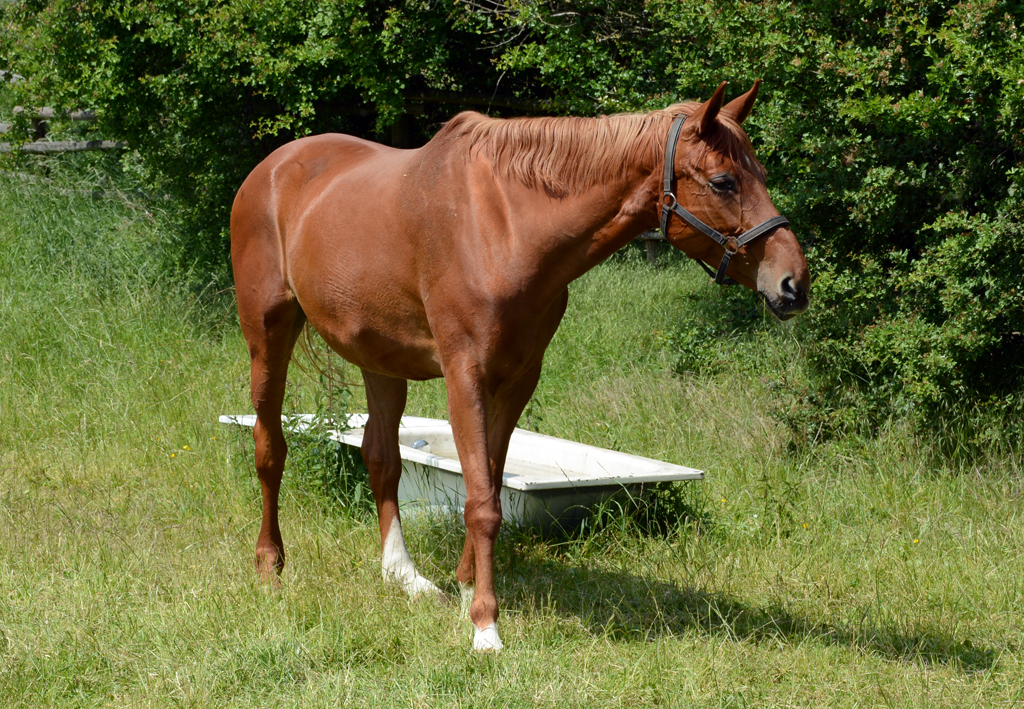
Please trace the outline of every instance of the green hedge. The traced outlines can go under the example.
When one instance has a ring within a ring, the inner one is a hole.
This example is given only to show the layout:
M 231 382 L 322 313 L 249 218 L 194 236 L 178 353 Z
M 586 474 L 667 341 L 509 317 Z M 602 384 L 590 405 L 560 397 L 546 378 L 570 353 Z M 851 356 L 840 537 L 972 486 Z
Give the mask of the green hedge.
M 746 125 L 768 170 L 773 196 L 805 244 L 814 277 L 811 311 L 797 324 L 815 377 L 788 418 L 798 431 L 870 429 L 892 415 L 929 425 L 980 416 L 997 430 L 1005 417 L 1020 421 L 1018 398 L 1024 384 L 1024 326 L 1022 206 L 1024 133 L 1024 5 L 1007 1 L 959 2 L 640 0 L 461 2 L 456 0 L 364 2 L 126 0 L 122 2 L 51 0 L 4 5 L 6 63 L 31 79 L 19 90 L 35 102 L 97 107 L 104 118 L 102 129 L 141 148 L 153 175 L 188 199 L 193 253 L 215 271 L 224 264 L 224 224 L 230 197 L 244 173 L 273 146 L 304 133 L 339 129 L 383 139 L 397 115 L 417 114 L 420 140 L 456 109 L 499 97 L 506 113 L 539 101 L 564 112 L 591 113 L 659 107 L 680 98 L 706 98 L 721 80 L 732 81 L 734 94 L 763 77 L 762 99 Z M 478 102 L 419 103 L 415 97 L 429 91 L 453 92 Z
M 814 277 L 812 309 L 798 325 L 815 377 L 787 419 L 808 437 L 837 430 L 872 429 L 893 415 L 933 427 L 956 421 L 981 433 L 1002 433 L 1010 419 L 1020 422 L 1019 395 L 1024 374 L 1024 294 L 1024 236 L 1021 232 L 1024 140 L 1024 44 L 1020 35 L 1024 6 L 1013 2 L 756 1 L 744 2 L 654 0 L 641 8 L 638 3 L 590 2 L 585 16 L 571 22 L 554 18 L 562 9 L 552 3 L 524 4 L 520 16 L 534 34 L 503 59 L 509 67 L 539 69 L 548 83 L 572 95 L 578 107 L 615 86 L 621 89 L 603 103 L 616 107 L 642 106 L 646 95 L 659 105 L 674 97 L 706 97 L 723 78 L 743 90 L 756 75 L 765 78 L 761 101 L 746 125 L 767 168 L 776 204 L 792 221 L 805 246 Z M 651 30 L 641 41 L 612 31 L 594 45 L 594 26 L 633 22 L 635 16 Z M 577 47 L 587 46 L 586 70 L 595 76 L 588 82 L 580 75 Z

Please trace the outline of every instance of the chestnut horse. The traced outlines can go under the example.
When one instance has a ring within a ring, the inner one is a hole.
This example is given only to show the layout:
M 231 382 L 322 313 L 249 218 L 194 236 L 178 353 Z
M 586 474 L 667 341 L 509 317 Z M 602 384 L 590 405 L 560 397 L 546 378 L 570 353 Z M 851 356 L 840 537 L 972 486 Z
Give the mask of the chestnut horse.
M 725 260 L 722 274 L 759 293 L 776 316 L 787 317 L 806 310 L 809 275 L 801 247 L 769 199 L 764 173 L 740 124 L 751 110 L 760 84 L 723 107 L 724 82 L 704 104 L 681 104 L 646 114 L 599 117 L 495 119 L 471 112 L 457 114 L 424 147 L 403 151 L 337 133 L 310 137 L 282 146 L 255 168 L 236 194 L 231 217 L 231 251 L 240 319 L 250 356 L 256 466 L 262 489 L 263 513 L 256 549 L 256 569 L 274 583 L 286 559 L 278 521 L 278 495 L 286 453 L 281 417 L 288 362 L 304 324 L 309 323 L 337 353 L 363 371 L 369 414 L 362 450 L 376 502 L 382 543 L 382 574 L 410 594 L 441 593 L 415 569 L 403 539 L 397 495 L 401 466 L 397 433 L 407 398 L 407 381 L 444 377 L 452 426 L 466 486 L 464 550 L 456 574 L 475 629 L 474 650 L 500 650 L 493 577 L 493 546 L 502 520 L 499 493 L 509 438 L 539 379 L 543 355 L 566 309 L 569 283 L 657 224 L 665 204 L 667 241 L 688 255 L 715 267 Z M 745 242 L 754 224 L 758 238 Z

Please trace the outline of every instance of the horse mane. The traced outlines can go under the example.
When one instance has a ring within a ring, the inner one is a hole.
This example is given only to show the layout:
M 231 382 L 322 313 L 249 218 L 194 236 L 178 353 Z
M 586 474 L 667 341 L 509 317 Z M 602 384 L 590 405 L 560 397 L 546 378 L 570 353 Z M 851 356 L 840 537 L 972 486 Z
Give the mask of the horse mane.
M 548 117 L 497 119 L 470 111 L 459 113 L 445 124 L 431 142 L 447 145 L 457 141 L 476 151 L 492 163 L 496 176 L 517 181 L 530 188 L 542 190 L 554 199 L 577 195 L 637 165 L 654 168 L 664 161 L 665 143 L 671 121 L 680 114 L 691 115 L 701 104 L 682 102 L 654 112 L 593 117 Z M 753 156 L 752 146 L 744 131 L 732 120 L 720 114 L 719 123 L 727 130 L 715 130 L 700 143 L 694 163 L 701 163 L 711 150 L 727 154 L 736 162 L 747 155 L 763 178 L 764 170 Z

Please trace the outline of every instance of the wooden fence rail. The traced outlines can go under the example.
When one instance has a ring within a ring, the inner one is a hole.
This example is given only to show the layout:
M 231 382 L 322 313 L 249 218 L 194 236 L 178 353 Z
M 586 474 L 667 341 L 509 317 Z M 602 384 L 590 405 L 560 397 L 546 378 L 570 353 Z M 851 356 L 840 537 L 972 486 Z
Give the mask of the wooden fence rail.
M 667 243 L 659 228 L 641 233 L 636 239 L 644 242 L 646 249 L 646 256 L 649 263 L 653 264 L 655 263 L 662 243 Z
M 7 153 L 15 151 L 33 154 L 48 154 L 89 151 L 123 149 L 127 148 L 127 144 L 119 141 L 111 141 L 94 140 L 90 141 L 40 141 L 24 144 L 13 148 L 9 142 L 0 143 L 0 153 Z
M 89 110 L 58 113 L 53 108 L 45 107 L 29 115 L 34 141 L 18 146 L 13 146 L 8 142 L 0 142 L 0 154 L 15 151 L 33 154 L 50 154 L 99 150 L 123 149 L 127 147 L 125 143 L 118 141 L 95 140 L 85 141 L 46 141 L 45 138 L 49 131 L 49 122 L 55 120 L 68 120 L 76 122 L 94 122 L 96 118 L 95 113 Z M 9 132 L 13 126 L 9 124 L 0 123 L 0 133 Z M 16 106 L 13 111 L 16 116 L 25 113 L 24 107 Z

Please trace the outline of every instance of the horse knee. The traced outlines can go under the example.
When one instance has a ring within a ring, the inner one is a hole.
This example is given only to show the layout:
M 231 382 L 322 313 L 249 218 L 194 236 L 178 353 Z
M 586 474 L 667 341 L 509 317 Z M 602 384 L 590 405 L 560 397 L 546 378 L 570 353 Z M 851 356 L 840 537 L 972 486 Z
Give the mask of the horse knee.
M 502 522 L 502 514 L 499 500 L 490 500 L 474 503 L 467 500 L 464 516 L 467 529 L 482 535 L 486 538 L 492 540 L 496 538 Z
M 392 462 L 392 456 L 388 455 L 378 447 L 366 447 L 364 446 L 361 451 L 363 461 L 371 474 L 378 474 L 385 473 L 388 469 Z

